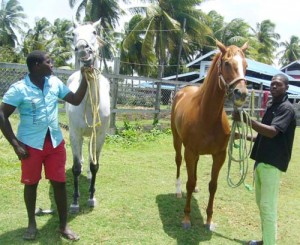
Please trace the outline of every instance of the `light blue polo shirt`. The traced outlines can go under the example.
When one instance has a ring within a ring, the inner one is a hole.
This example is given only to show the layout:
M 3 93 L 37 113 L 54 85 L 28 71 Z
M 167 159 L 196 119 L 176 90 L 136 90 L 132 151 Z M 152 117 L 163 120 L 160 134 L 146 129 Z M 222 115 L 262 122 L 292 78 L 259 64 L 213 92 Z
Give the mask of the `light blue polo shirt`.
M 10 105 L 17 107 L 20 115 L 20 122 L 18 126 L 17 138 L 25 144 L 37 149 L 43 149 L 44 141 L 48 128 L 50 132 L 53 147 L 57 147 L 62 142 L 63 138 L 61 130 L 58 123 L 58 99 L 63 99 L 70 91 L 68 87 L 58 78 L 54 76 L 45 77 L 44 89 L 42 90 L 32 83 L 28 75 L 26 75 L 25 78 L 11 85 L 10 87 L 3 97 L 3 102 Z

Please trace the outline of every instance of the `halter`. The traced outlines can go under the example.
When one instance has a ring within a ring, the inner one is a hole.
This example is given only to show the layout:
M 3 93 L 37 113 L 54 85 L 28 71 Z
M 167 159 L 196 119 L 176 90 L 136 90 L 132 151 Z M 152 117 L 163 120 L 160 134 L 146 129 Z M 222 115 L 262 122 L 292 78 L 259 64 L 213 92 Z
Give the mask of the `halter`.
M 98 56 L 96 51 L 99 49 L 93 50 L 91 46 L 92 45 L 89 45 L 88 41 L 84 39 L 78 39 L 75 46 L 75 50 L 76 52 L 76 47 L 79 42 L 80 41 L 84 41 L 86 44 L 85 48 L 84 48 L 88 53 L 93 54 L 94 59 L 95 61 L 95 58 L 99 56 L 99 54 Z M 83 61 L 80 59 L 81 62 L 85 64 L 83 65 L 87 65 L 87 66 L 91 64 L 90 62 L 93 62 L 89 60 L 87 62 Z
M 230 82 L 228 83 L 226 82 L 222 74 L 221 66 L 222 58 L 222 54 L 218 60 L 218 65 L 219 81 L 219 86 L 221 89 L 220 81 L 222 81 L 226 91 L 226 94 L 227 96 L 232 93 L 232 88 L 235 83 L 240 80 L 246 80 L 244 76 L 241 76 L 234 79 Z

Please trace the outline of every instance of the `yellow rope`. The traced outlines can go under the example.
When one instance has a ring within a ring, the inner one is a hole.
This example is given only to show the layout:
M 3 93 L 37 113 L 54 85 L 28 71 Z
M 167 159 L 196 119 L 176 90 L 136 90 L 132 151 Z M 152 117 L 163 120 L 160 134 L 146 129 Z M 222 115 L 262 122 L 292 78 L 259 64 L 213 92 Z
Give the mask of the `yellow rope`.
M 227 182 L 230 187 L 239 187 L 243 182 L 247 189 L 252 188 L 247 185 L 245 185 L 244 181 L 246 177 L 248 169 L 248 158 L 251 152 L 252 146 L 252 139 L 253 137 L 250 117 L 248 113 L 244 110 L 242 108 L 239 112 L 241 120 L 240 122 L 234 121 L 232 122 L 231 133 L 228 146 L 228 165 Z M 231 178 L 231 167 L 233 161 L 239 164 L 240 178 L 238 182 L 234 183 Z M 248 147 L 247 140 L 249 133 L 251 138 L 250 148 Z M 238 149 L 238 158 L 234 157 L 234 148 Z M 236 132 L 239 136 L 238 143 L 235 142 L 235 138 Z M 243 122 L 243 118 L 246 118 L 246 123 Z
M 87 126 L 92 128 L 92 133 L 90 143 L 90 149 L 93 162 L 97 163 L 96 162 L 97 158 L 96 156 L 97 144 L 97 139 L 96 128 L 101 125 L 101 121 L 99 109 L 100 105 L 99 86 L 99 77 L 100 71 L 95 68 L 86 67 L 83 71 L 85 77 L 87 82 L 88 90 L 88 97 L 90 101 L 92 114 L 92 124 L 89 124 L 87 118 L 87 111 L 86 113 L 87 105 L 88 101 L 86 100 L 84 111 L 84 116 Z M 94 86 L 93 85 L 94 89 L 92 92 L 92 83 Z

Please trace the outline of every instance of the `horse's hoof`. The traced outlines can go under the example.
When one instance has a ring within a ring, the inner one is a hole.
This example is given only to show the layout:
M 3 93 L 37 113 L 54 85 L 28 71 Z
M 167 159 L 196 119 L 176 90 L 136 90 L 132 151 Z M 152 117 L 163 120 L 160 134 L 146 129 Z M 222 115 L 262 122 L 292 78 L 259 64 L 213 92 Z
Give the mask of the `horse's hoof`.
M 190 229 L 191 227 L 191 222 L 189 221 L 183 221 L 182 224 L 183 228 L 186 229 Z
M 217 225 L 213 223 L 209 224 L 206 224 L 204 225 L 207 230 L 210 231 L 215 231 L 216 229 L 216 227 Z
M 91 198 L 93 199 L 89 199 L 88 202 L 88 206 L 93 208 L 94 207 L 95 207 L 97 203 L 96 198 Z
M 79 205 L 77 204 L 71 204 L 70 207 L 70 213 L 75 214 L 79 213 Z
M 176 197 L 178 198 L 182 198 L 182 193 L 180 192 L 181 193 L 176 193 Z

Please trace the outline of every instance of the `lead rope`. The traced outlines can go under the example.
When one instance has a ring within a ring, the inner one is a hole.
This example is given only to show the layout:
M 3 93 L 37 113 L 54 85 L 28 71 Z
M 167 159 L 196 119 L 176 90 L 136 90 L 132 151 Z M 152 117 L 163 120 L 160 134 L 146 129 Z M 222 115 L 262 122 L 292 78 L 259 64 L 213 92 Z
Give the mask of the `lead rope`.
M 96 162 L 97 159 L 96 154 L 97 144 L 97 140 L 96 133 L 97 127 L 101 125 L 101 120 L 99 110 L 100 105 L 99 86 L 99 82 L 98 84 L 100 71 L 98 69 L 94 68 L 88 68 L 84 69 L 84 75 L 86 79 L 88 87 L 88 96 L 90 101 L 92 114 L 92 124 L 88 124 L 87 113 L 87 105 L 88 101 L 86 100 L 85 104 L 84 113 L 85 123 L 86 121 L 87 126 L 92 128 L 92 133 L 90 143 L 90 154 L 92 157 L 92 162 Z M 93 83 L 95 87 L 94 86 L 94 91 L 92 91 L 91 83 Z
M 234 121 L 232 122 L 231 133 L 229 140 L 228 149 L 228 165 L 227 182 L 229 186 L 234 188 L 239 186 L 243 183 L 248 190 L 252 190 L 252 187 L 244 182 L 247 175 L 248 169 L 248 158 L 251 152 L 252 148 L 252 138 L 253 138 L 251 121 L 250 116 L 244 109 L 240 109 L 242 110 L 238 110 L 241 120 L 240 122 Z M 238 182 L 233 182 L 231 176 L 231 172 L 232 162 L 235 162 L 239 164 L 239 168 L 240 178 Z M 249 147 L 247 143 L 247 138 L 250 132 L 251 142 Z M 235 136 L 236 132 L 240 135 L 237 144 L 235 141 Z M 234 153 L 234 149 L 238 149 L 238 153 Z M 243 122 L 242 118 L 246 118 L 246 123 Z M 239 157 L 235 157 L 236 154 Z

